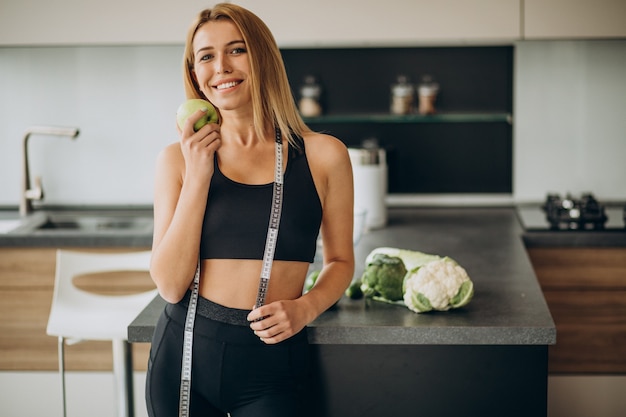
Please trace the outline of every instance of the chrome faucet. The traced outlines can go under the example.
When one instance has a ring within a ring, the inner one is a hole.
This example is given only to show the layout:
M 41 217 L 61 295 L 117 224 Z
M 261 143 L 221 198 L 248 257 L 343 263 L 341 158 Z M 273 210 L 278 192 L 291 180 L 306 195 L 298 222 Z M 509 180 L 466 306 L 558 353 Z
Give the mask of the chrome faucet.
M 80 129 L 72 127 L 40 126 L 28 127 L 23 138 L 22 169 L 22 179 L 19 211 L 21 216 L 26 216 L 33 211 L 32 200 L 42 200 L 44 195 L 40 176 L 35 179 L 35 187 L 31 188 L 29 169 L 28 148 L 28 140 L 31 135 L 66 136 L 72 139 L 77 138 Z

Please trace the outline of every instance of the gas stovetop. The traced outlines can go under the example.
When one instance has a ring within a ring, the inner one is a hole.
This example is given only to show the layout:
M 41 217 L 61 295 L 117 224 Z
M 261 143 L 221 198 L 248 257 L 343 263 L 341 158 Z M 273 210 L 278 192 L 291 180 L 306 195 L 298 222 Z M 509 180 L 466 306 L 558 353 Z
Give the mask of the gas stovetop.
M 542 205 L 524 205 L 518 207 L 518 214 L 526 230 L 571 231 L 600 231 L 615 230 L 626 231 L 626 205 L 607 205 L 599 203 L 592 193 L 583 193 L 579 198 L 568 194 L 563 197 L 557 194 L 549 194 Z

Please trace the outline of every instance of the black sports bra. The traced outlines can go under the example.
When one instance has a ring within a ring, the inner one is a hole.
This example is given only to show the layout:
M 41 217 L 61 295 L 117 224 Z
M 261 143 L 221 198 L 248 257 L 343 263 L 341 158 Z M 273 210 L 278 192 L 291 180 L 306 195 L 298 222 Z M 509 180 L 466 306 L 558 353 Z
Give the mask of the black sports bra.
M 263 259 L 271 206 L 273 183 L 261 185 L 253 185 L 238 183 L 226 177 L 219 169 L 216 156 L 214 161 L 215 169 L 210 185 L 201 236 L 200 259 Z M 322 215 L 321 203 L 311 174 L 302 139 L 299 139 L 301 149 L 293 148 L 290 143 L 287 167 L 284 178 L 282 212 L 274 259 L 292 261 L 313 262 Z

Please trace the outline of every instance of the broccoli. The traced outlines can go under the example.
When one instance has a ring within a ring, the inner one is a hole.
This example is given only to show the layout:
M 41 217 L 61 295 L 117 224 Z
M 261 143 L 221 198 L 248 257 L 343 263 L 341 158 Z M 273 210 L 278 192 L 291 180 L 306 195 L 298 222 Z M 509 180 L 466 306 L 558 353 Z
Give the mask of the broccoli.
M 473 284 L 466 271 L 451 258 L 447 257 L 432 261 L 417 267 L 406 274 L 403 285 L 404 302 L 409 309 L 418 313 L 434 310 L 445 311 L 451 308 L 459 308 L 469 303 L 474 293 Z
M 390 301 L 397 301 L 403 299 L 403 281 L 407 271 L 404 263 L 401 258 L 384 254 L 376 254 L 367 264 L 361 279 L 361 289 L 364 295 L 369 298 L 381 298 Z

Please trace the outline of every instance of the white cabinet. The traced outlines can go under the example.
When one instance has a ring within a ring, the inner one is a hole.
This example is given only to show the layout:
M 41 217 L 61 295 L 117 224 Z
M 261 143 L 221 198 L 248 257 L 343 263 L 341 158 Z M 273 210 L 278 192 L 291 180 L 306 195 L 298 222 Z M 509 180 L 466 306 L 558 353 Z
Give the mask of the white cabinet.
M 442 44 L 510 43 L 520 37 L 520 0 L 373 0 L 319 0 L 310 2 L 285 0 L 234 0 L 239 4 L 255 12 L 268 24 L 281 47 L 350 46 L 384 46 Z M 1 0 L 0 5 L 0 45 L 69 45 L 182 44 L 191 21 L 203 7 L 209 7 L 218 1 L 179 0 L 173 1 L 136 0 Z
M 147 0 L 0 0 L 0 45 L 18 46 L 23 45 L 103 45 L 148 44 L 183 44 L 189 25 L 199 10 L 206 5 L 202 2 L 190 0 L 163 1 Z
M 253 11 L 265 21 L 273 32 L 279 45 L 286 47 L 317 46 L 384 46 L 438 44 L 450 44 L 508 42 L 520 38 L 520 0 L 365 0 L 320 0 L 307 2 L 280 0 L 240 0 L 236 2 Z
M 582 39 L 605 38 L 626 38 L 626 0 L 524 0 L 524 38 L 528 40 L 553 39 Z
M 234 0 L 239 4 L 252 10 L 268 24 L 281 47 L 323 47 L 400 46 L 507 44 L 522 39 L 626 38 L 626 0 L 384 0 L 322 0 L 312 1 L 274 0 Z M 210 7 L 218 1 L 179 0 L 173 1 L 139 0 L 0 0 L 0 46 L 41 45 L 72 45 L 183 44 L 188 27 L 195 16 L 203 7 Z

